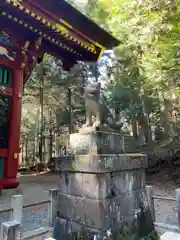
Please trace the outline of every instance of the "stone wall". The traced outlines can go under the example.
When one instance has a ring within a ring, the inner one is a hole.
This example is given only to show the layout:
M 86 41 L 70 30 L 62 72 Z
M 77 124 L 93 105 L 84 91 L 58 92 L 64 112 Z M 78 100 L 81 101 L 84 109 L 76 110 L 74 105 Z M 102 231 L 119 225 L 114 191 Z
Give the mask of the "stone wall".
M 138 240 L 142 237 L 149 235 L 153 229 L 153 223 L 147 201 L 145 186 L 145 169 L 147 165 L 147 160 L 145 156 L 141 154 L 107 154 L 107 150 L 103 149 L 106 154 L 98 154 L 97 144 L 93 144 L 95 151 L 90 155 L 86 148 L 86 155 L 83 149 L 83 153 L 79 150 L 75 157 L 59 161 L 59 172 L 60 176 L 59 185 L 59 191 L 57 203 L 57 213 L 54 228 L 54 238 L 58 240 L 65 238 L 67 233 L 87 232 L 90 234 L 95 234 L 101 238 L 110 232 L 114 235 L 120 234 L 125 239 L 129 239 L 129 235 L 133 236 Z M 89 139 L 93 136 L 87 136 Z

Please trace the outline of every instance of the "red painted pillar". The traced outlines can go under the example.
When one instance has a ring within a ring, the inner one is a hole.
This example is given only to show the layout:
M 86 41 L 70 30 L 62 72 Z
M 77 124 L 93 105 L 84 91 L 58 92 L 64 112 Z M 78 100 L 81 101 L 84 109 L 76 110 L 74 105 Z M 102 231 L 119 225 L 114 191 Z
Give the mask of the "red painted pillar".
M 23 70 L 19 68 L 17 69 L 13 69 L 12 89 L 12 93 L 10 111 L 10 120 L 9 135 L 8 154 L 8 158 L 6 163 L 5 176 L 5 188 L 13 188 L 17 186 L 19 184 L 17 176 L 19 161 L 20 140 L 20 136 L 21 116 L 22 94 L 23 90 Z

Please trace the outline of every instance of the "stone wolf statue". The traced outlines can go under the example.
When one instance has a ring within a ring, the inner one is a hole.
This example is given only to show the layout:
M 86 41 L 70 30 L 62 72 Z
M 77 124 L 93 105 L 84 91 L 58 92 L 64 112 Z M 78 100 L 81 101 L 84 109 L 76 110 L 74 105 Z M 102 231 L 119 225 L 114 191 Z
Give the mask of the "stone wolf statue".
M 86 122 L 84 126 L 87 127 L 91 126 L 93 125 L 95 127 L 100 127 L 101 123 L 100 108 L 100 95 L 101 85 L 98 81 L 98 83 L 91 83 L 89 82 L 85 88 L 84 95 L 85 93 L 85 99 L 86 117 Z M 92 119 L 94 115 L 95 119 L 94 125 Z
M 117 122 L 114 120 L 112 115 L 104 100 L 104 96 L 100 96 L 101 85 L 98 81 L 98 83 L 91 83 L 89 82 L 85 88 L 84 95 L 85 93 L 85 98 L 86 118 L 86 122 L 84 126 L 84 127 L 88 127 L 93 125 L 95 128 L 99 128 L 101 125 L 105 125 L 110 128 L 115 130 L 119 130 L 121 129 L 123 125 L 121 122 Z M 95 121 L 93 124 L 93 117 L 95 117 Z

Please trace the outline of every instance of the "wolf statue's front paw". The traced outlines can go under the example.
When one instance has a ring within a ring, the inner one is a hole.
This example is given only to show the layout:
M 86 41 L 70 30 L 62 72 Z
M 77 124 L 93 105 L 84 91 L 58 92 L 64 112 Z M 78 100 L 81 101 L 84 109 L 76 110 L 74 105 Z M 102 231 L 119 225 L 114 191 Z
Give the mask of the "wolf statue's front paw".
M 93 127 L 96 127 L 94 128 L 99 129 L 101 124 L 99 123 L 101 122 L 97 121 L 95 123 L 94 121 Z

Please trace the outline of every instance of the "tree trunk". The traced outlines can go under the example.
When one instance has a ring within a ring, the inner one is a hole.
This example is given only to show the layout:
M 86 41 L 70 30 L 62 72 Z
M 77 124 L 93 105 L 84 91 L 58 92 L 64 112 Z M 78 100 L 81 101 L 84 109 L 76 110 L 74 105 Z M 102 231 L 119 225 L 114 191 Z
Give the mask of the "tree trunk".
M 49 143 L 49 154 L 50 160 L 52 158 L 53 154 L 53 127 L 52 114 L 52 110 L 51 107 L 49 111 L 50 123 L 49 138 L 50 142 Z
M 138 138 L 138 133 L 137 122 L 135 118 L 134 119 L 133 117 L 132 121 L 131 125 L 132 123 L 132 129 L 133 135 L 135 142 Z
M 25 140 L 25 166 L 27 166 L 28 162 L 28 137 L 26 137 Z M 28 165 L 28 167 L 29 167 L 29 166 Z
M 143 135 L 145 143 L 148 143 L 150 140 L 150 132 L 149 125 L 148 116 L 143 116 L 139 117 L 138 121 L 138 125 L 139 125 L 141 130 L 139 131 L 141 131 L 141 135 Z
M 23 168 L 25 160 L 24 153 L 24 138 L 22 138 L 21 152 L 21 157 L 22 155 L 21 160 L 21 165 Z
M 41 63 L 40 66 L 39 73 L 40 89 L 40 136 L 39 151 L 40 163 L 43 163 L 44 161 L 43 151 L 44 135 L 43 136 L 44 130 L 44 72 L 43 63 Z
M 115 109 L 115 120 L 117 123 L 120 119 L 120 109 L 121 108 L 117 107 Z
M 171 133 L 170 134 L 171 130 L 170 132 L 171 129 L 170 124 L 170 119 L 169 114 L 172 108 L 171 101 L 170 101 L 166 99 L 164 101 L 164 105 L 162 110 L 161 113 L 160 119 L 161 123 L 161 125 L 164 129 L 164 137 L 165 139 L 169 138 Z
M 69 126 L 69 136 L 72 132 L 72 111 L 71 107 L 72 95 L 71 90 L 72 89 L 68 88 L 68 100 L 69 114 L 69 123 L 68 128 Z

